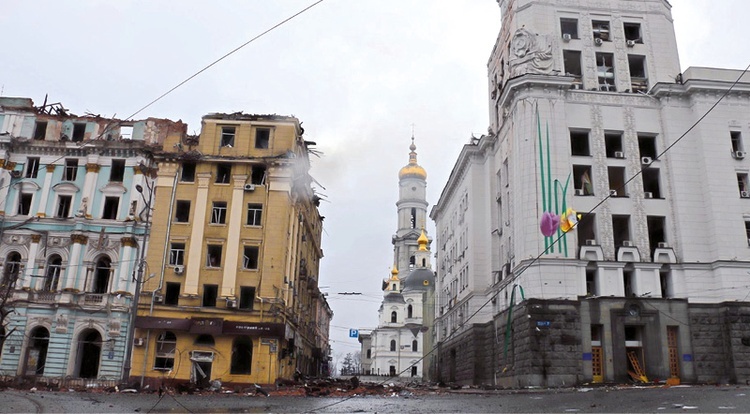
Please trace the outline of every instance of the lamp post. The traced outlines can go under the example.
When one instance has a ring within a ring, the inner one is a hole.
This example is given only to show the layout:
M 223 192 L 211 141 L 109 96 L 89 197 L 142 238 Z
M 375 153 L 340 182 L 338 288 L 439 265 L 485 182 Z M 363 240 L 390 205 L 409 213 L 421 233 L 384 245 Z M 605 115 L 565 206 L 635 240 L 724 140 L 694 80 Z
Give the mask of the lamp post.
M 150 226 L 151 204 L 153 200 L 153 186 L 148 184 L 148 178 L 145 182 L 148 189 L 148 200 L 143 193 L 143 187 L 140 185 L 136 185 L 136 190 L 140 195 L 145 204 L 145 220 L 143 217 L 143 210 L 138 214 L 138 218 L 145 222 L 144 231 L 141 243 L 139 247 L 139 255 L 135 279 L 135 291 L 131 302 L 129 324 L 128 329 L 130 333 L 127 338 L 125 350 L 125 357 L 122 382 L 127 383 L 130 376 L 132 361 L 132 354 L 135 332 L 135 322 L 137 314 L 139 298 L 141 291 L 141 285 L 143 281 L 143 277 L 145 261 L 146 246 L 150 231 Z M 143 173 L 150 172 L 150 168 L 141 164 L 140 168 Z

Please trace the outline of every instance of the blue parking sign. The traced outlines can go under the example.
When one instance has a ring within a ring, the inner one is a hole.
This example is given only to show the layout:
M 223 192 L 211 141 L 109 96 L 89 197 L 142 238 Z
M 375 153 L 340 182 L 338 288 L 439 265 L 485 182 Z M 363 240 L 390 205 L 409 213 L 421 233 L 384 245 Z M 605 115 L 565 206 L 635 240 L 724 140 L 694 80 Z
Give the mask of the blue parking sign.
M 358 330 L 356 329 L 350 329 L 349 332 L 349 337 L 352 338 L 358 338 Z

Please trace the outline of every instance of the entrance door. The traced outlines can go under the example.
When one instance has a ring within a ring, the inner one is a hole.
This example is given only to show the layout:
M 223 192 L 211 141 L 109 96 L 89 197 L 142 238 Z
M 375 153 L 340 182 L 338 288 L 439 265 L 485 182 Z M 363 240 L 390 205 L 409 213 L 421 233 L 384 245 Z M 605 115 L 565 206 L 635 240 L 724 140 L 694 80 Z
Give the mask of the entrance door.
M 645 373 L 646 372 L 643 345 L 642 330 L 642 326 L 629 326 L 625 325 L 625 346 L 628 363 L 627 373 L 636 382 L 647 383 L 648 379 Z
M 679 363 L 678 342 L 678 326 L 668 326 L 667 329 L 668 349 L 669 357 L 670 379 L 679 379 L 680 375 Z
M 97 378 L 100 364 L 102 339 L 98 331 L 91 329 L 86 329 L 79 335 L 78 346 L 78 378 Z
M 37 327 L 32 330 L 27 348 L 25 367 L 25 375 L 43 375 L 46 362 L 46 358 L 49 341 L 49 331 L 43 327 Z
M 206 388 L 210 387 L 212 364 L 214 355 L 213 352 L 207 351 L 191 351 L 191 359 L 192 365 L 191 376 L 191 382 L 202 388 Z
M 591 325 L 591 338 L 592 360 L 592 382 L 597 383 L 602 383 L 604 379 L 603 351 L 602 344 L 602 325 Z

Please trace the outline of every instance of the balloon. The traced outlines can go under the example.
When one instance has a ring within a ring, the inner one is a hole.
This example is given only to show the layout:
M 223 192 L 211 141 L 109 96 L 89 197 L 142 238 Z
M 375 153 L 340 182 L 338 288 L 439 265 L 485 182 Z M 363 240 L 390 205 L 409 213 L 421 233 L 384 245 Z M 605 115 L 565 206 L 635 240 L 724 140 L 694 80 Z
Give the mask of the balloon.
M 566 233 L 573 229 L 577 225 L 578 221 L 578 216 L 576 212 L 570 208 L 568 208 L 561 218 L 560 225 L 561 230 Z
M 541 219 L 540 224 L 540 228 L 541 232 L 545 237 L 549 237 L 553 235 L 557 230 L 560 224 L 560 218 L 556 214 L 549 212 L 544 212 Z

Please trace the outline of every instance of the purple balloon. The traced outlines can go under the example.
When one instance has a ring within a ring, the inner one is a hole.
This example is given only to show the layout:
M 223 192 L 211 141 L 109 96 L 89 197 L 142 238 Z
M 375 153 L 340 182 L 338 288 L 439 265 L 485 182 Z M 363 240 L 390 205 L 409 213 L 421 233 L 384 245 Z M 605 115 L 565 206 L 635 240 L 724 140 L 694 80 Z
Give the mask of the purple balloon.
M 541 232 L 545 237 L 549 237 L 553 235 L 557 230 L 560 224 L 560 218 L 556 214 L 549 212 L 544 212 L 541 219 L 540 224 L 540 228 Z

